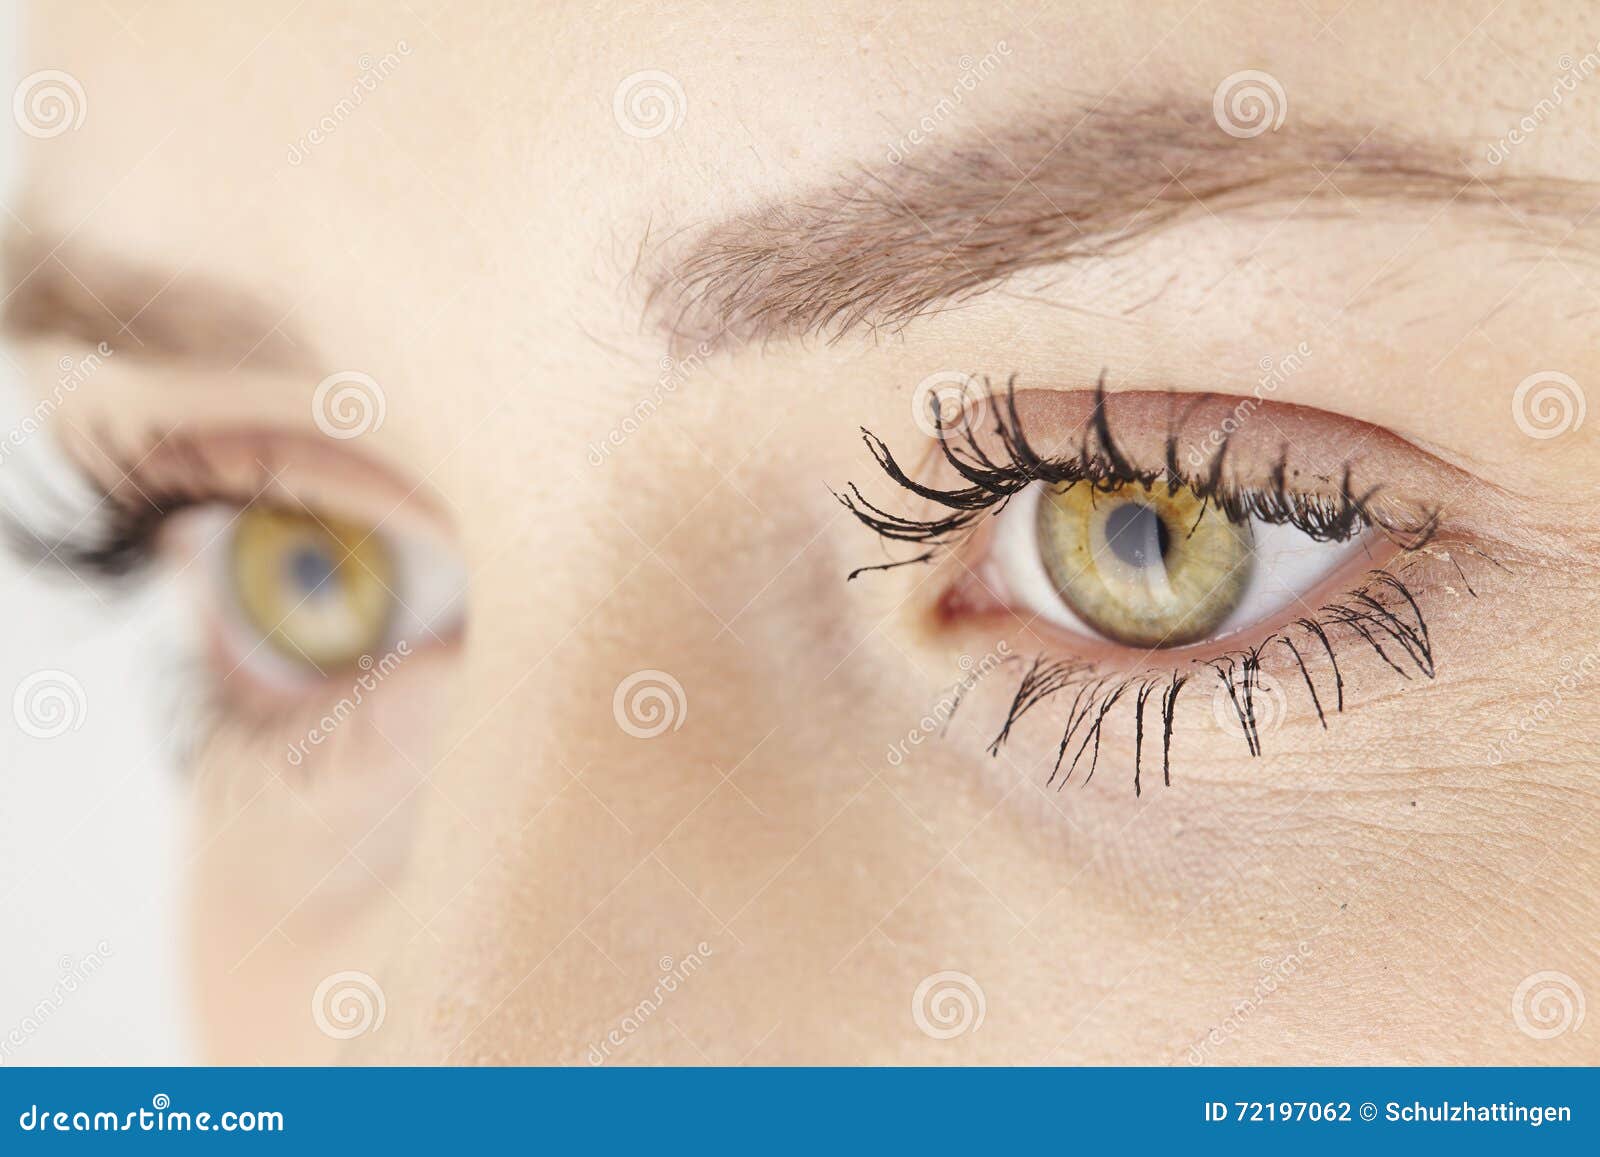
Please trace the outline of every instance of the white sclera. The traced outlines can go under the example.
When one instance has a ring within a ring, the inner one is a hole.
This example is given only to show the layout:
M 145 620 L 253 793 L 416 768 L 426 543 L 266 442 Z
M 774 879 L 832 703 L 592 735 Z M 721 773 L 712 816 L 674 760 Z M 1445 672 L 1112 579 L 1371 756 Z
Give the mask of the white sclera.
M 373 532 L 381 537 L 393 565 L 391 618 L 383 640 L 373 648 L 375 661 L 404 641 L 412 650 L 421 650 L 454 633 L 463 621 L 468 572 L 461 557 L 436 539 L 404 534 L 392 534 L 381 527 Z M 239 605 L 230 570 L 237 509 L 212 506 L 186 514 L 184 536 L 196 549 L 195 565 L 212 589 L 219 626 L 229 651 L 240 656 L 239 666 L 267 683 L 291 688 L 321 679 L 316 670 L 285 655 L 252 626 Z
M 1251 517 L 1250 528 L 1254 541 L 1255 559 L 1251 577 L 1239 601 L 1211 637 L 1215 639 L 1249 629 L 1289 606 L 1307 615 L 1315 608 L 1301 605 L 1321 583 L 1367 547 L 1365 534 L 1343 542 L 1320 542 L 1292 525 L 1270 523 Z M 987 578 L 1012 605 L 1057 626 L 1099 640 L 1110 641 L 1074 613 L 1059 594 L 1045 567 L 1037 531 L 1038 506 L 1045 489 L 1042 483 L 1032 484 L 1016 495 L 997 518 Z

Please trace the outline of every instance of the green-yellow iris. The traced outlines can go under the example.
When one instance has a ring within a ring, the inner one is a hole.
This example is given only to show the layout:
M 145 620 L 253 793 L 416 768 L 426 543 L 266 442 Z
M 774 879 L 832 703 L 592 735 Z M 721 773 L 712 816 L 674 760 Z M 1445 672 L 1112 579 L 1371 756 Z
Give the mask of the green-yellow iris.
M 1093 628 L 1122 643 L 1143 647 L 1176 646 L 1202 639 L 1218 627 L 1239 602 L 1251 574 L 1254 544 L 1248 523 L 1234 523 L 1185 486 L 1169 494 L 1166 485 L 1126 484 L 1109 493 L 1081 483 L 1047 490 L 1038 507 L 1038 534 L 1042 559 L 1050 579 L 1069 609 Z
M 369 528 L 331 519 L 319 519 L 285 510 L 251 507 L 242 512 L 235 527 L 230 560 L 231 578 L 239 605 L 251 626 L 287 657 L 325 670 L 349 664 L 381 643 L 387 629 L 392 608 L 393 564 L 385 544 Z

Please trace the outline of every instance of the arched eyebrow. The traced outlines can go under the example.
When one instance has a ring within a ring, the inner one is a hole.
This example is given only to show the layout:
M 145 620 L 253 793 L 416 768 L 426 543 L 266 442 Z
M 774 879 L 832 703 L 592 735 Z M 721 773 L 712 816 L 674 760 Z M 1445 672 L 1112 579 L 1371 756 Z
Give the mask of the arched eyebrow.
M 817 335 L 833 340 L 859 327 L 892 326 L 998 285 L 1019 271 L 1121 252 L 1202 208 L 1215 212 L 1282 205 L 1282 215 L 1263 222 L 1263 233 L 1301 210 L 1378 201 L 1488 207 L 1511 235 L 1542 233 L 1551 214 L 1559 218 L 1544 240 L 1555 240 L 1600 207 L 1595 187 L 1585 182 L 1486 174 L 1468 149 L 1338 125 L 1294 123 L 1250 138 L 1224 132 L 1210 108 L 1165 103 L 1121 110 L 1101 108 L 1069 118 L 996 130 L 942 146 L 932 141 L 899 162 L 864 167 L 850 178 L 780 204 L 641 246 L 638 270 L 646 285 L 646 316 L 676 340 L 705 347 Z
M 18 339 L 57 337 L 92 346 L 105 344 L 124 357 L 178 360 L 196 367 L 230 371 L 241 368 L 307 371 L 317 368 L 313 353 L 286 325 L 294 311 L 273 308 L 248 290 L 181 269 L 169 272 L 55 236 L 39 233 L 8 238 L 4 246 L 5 280 L 9 288 L 0 304 L 0 328 Z

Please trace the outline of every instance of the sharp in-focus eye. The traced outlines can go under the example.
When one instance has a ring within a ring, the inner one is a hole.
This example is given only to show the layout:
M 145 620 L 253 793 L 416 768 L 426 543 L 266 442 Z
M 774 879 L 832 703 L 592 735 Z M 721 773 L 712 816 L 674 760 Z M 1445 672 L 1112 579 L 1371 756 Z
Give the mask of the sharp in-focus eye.
M 1180 692 L 1215 675 L 1251 756 L 1262 754 L 1257 697 L 1266 692 L 1268 668 L 1301 678 L 1321 726 L 1348 701 L 1338 652 L 1348 643 L 1364 647 L 1401 677 L 1434 676 L 1433 648 L 1422 609 L 1404 574 L 1434 558 L 1447 564 L 1474 595 L 1452 553 L 1427 549 L 1441 526 L 1441 511 L 1414 496 L 1382 494 L 1354 453 L 1369 444 L 1415 455 L 1382 429 L 1355 432 L 1349 423 L 1308 408 L 1282 407 L 1282 424 L 1302 428 L 1319 453 L 1290 464 L 1287 438 L 1276 448 L 1261 443 L 1281 422 L 1256 423 L 1237 446 L 1231 433 L 1197 462 L 1181 448 L 1199 444 L 1184 431 L 1228 429 L 1228 397 L 1133 393 L 1118 396 L 1132 433 L 1114 438 L 1103 376 L 1090 397 L 1006 390 L 935 424 L 944 486 L 916 480 L 881 438 L 863 429 L 864 443 L 886 477 L 917 500 L 911 514 L 877 504 L 853 483 L 836 497 L 887 544 L 913 544 L 921 553 L 850 571 L 849 578 L 937 561 L 946 550 L 961 554 L 934 609 L 941 627 L 1005 613 L 1026 627 L 1047 622 L 1084 644 L 1064 647 L 1042 638 L 1039 654 L 1021 670 L 1008 710 L 988 750 L 996 756 L 1021 718 L 1045 702 L 1060 702 L 1064 712 L 1049 783 L 1066 783 L 1083 762 L 1091 780 L 1101 755 L 1103 725 L 1119 702 L 1132 714 L 1133 788 L 1139 795 L 1141 755 L 1159 734 L 1163 783 L 1170 785 L 1172 739 Z M 1051 457 L 1023 429 L 1023 413 L 1036 414 L 1050 434 Z
M 999 517 L 992 557 L 994 576 L 1015 606 L 1066 629 L 1136 648 L 1176 647 L 1206 641 L 1251 627 L 1287 605 L 1312 595 L 1316 586 L 1363 546 L 1361 536 L 1344 542 L 1319 541 L 1294 527 L 1250 517 L 1236 522 L 1187 487 L 1133 482 L 1107 489 L 1083 482 L 1057 485 L 1034 483 L 1019 494 Z

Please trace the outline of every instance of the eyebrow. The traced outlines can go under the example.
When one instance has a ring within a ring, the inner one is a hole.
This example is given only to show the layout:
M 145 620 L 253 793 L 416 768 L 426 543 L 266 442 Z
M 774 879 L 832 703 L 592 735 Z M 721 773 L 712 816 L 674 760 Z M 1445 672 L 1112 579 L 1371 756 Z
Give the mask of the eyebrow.
M 197 367 L 305 370 L 314 366 L 310 350 L 282 326 L 293 311 L 275 310 L 244 290 L 184 271 L 167 272 L 43 235 L 8 238 L 2 252 L 9 292 L 0 301 L 0 328 L 14 338 L 62 338 L 91 345 L 103 343 L 128 358 L 184 361 Z
M 1529 219 L 1558 213 L 1581 222 L 1600 205 L 1589 183 L 1542 178 L 1483 178 L 1460 149 L 1335 125 L 1296 124 L 1256 137 L 1234 137 L 1221 129 L 1209 106 L 1163 103 L 1115 110 L 1104 108 L 926 147 L 900 162 L 863 170 L 828 188 L 641 247 L 636 274 L 645 280 L 645 317 L 675 340 L 705 347 L 819 335 L 832 341 L 859 327 L 895 327 L 941 305 L 985 291 L 1028 269 L 1119 253 L 1202 207 L 1216 213 L 1287 201 L 1291 214 L 1307 203 L 1375 199 L 1498 207 L 1515 232 L 1534 228 Z

